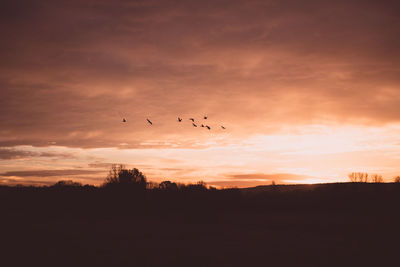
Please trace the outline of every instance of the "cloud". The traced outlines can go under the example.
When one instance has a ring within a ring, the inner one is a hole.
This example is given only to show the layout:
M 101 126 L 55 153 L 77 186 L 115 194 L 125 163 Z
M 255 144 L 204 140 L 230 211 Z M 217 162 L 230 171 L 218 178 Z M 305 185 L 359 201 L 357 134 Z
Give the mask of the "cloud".
M 22 159 L 34 157 L 38 157 L 59 158 L 74 158 L 75 156 L 71 153 L 50 152 L 39 152 L 26 150 L 22 150 L 13 148 L 0 148 L 0 160 L 5 160 Z
M 42 177 L 63 176 L 85 175 L 101 174 L 105 171 L 89 170 L 69 169 L 65 169 L 63 170 L 38 170 L 16 171 L 10 171 L 2 173 L 0 173 L 0 176 L 9 177 L 14 177 L 12 176 L 21 177 Z
M 225 174 L 225 180 L 215 181 L 210 182 L 212 185 L 221 186 L 227 186 L 248 187 L 260 185 L 265 185 L 270 184 L 273 182 L 278 184 L 283 183 L 290 181 L 290 183 L 295 183 L 296 181 L 300 182 L 306 180 L 314 179 L 314 177 L 307 175 L 302 175 L 286 173 L 271 174 L 257 173 L 240 173 L 236 174 Z
M 168 147 L 201 147 L 207 140 L 223 133 L 217 131 L 213 137 L 192 129 L 189 124 L 182 127 L 174 124 L 177 116 L 201 116 L 207 112 L 214 130 L 222 123 L 229 128 L 229 138 L 277 132 L 285 125 L 305 125 L 317 122 L 351 123 L 380 125 L 399 121 L 399 86 L 400 39 L 398 35 L 400 4 L 394 1 L 307 1 L 300 4 L 296 1 L 200 1 L 196 2 L 176 1 L 95 1 L 73 1 L 61 0 L 36 3 L 29 1 L 5 1 L 1 16 L 3 40 L 0 45 L 0 97 L 0 144 L 4 146 L 26 145 L 47 146 L 52 143 L 62 146 L 87 148 L 106 147 L 141 148 Z M 146 124 L 145 117 L 151 117 L 155 123 L 151 130 Z M 121 126 L 120 117 L 127 117 L 128 123 Z M 148 140 L 160 140 L 149 145 Z
M 234 174 L 228 175 L 226 176 L 230 179 L 249 180 L 255 179 L 272 180 L 278 181 L 285 180 L 300 180 L 308 178 L 313 178 L 315 177 L 305 175 L 291 174 L 287 173 L 275 174 L 252 173 L 247 173 L 245 174 Z
M 12 186 L 13 185 L 25 185 L 44 186 L 49 186 L 54 184 L 56 182 L 52 181 L 35 180 L 23 179 L 16 179 L 6 178 L 0 177 L 0 185 Z
M 261 185 L 269 185 L 272 183 L 267 181 L 263 182 L 259 181 L 238 180 L 232 181 L 224 180 L 222 181 L 212 181 L 207 183 L 208 185 L 213 186 L 227 188 L 233 188 L 237 187 L 238 188 L 242 188 L 253 187 Z
M 106 169 L 110 169 L 115 163 L 98 162 L 94 162 L 96 163 L 90 163 L 89 162 L 88 167 L 93 168 L 99 168 Z M 121 164 L 124 165 L 126 164 Z
M 241 173 L 237 174 L 225 174 L 225 180 L 218 180 L 207 182 L 211 185 L 221 187 L 237 187 L 242 188 L 249 187 L 253 187 L 261 185 L 269 185 L 273 183 L 279 184 L 292 183 L 312 183 L 316 178 L 312 176 L 306 175 L 302 175 L 286 173 L 273 174 L 255 173 Z M 319 179 L 317 182 L 325 181 L 323 179 Z
M 0 159 L 3 160 L 17 159 L 31 157 L 36 156 L 37 154 L 36 152 L 28 151 L 23 151 L 12 149 L 7 149 L 1 148 L 0 151 Z

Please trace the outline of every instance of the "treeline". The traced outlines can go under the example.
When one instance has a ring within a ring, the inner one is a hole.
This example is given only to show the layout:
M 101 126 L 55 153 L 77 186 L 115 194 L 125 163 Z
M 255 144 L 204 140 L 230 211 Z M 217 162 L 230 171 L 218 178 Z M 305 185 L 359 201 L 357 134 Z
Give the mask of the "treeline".
M 173 191 L 188 191 L 199 191 L 216 190 L 216 188 L 209 186 L 207 186 L 205 182 L 201 181 L 194 183 L 187 184 L 171 182 L 172 181 L 164 181 L 160 183 L 151 182 L 147 180 L 146 176 L 136 168 L 131 169 L 127 169 L 124 165 L 113 165 L 110 170 L 108 175 L 101 187 L 110 188 L 122 188 L 120 187 L 127 188 L 134 190 L 143 190 L 150 189 L 154 190 Z
M 360 182 L 302 185 L 272 185 L 247 188 L 231 188 L 217 189 L 202 182 L 186 184 L 169 181 L 163 181 L 159 183 L 149 182 L 144 174 L 136 168 L 128 169 L 121 165 L 113 165 L 101 186 L 85 185 L 69 180 L 62 180 L 51 186 L 18 186 L 12 187 L 0 186 L 0 208 L 7 210 L 12 213 L 23 210 L 27 212 L 38 213 L 45 217 L 82 216 L 94 217 L 103 216 L 134 216 L 142 214 L 155 217 L 168 214 L 172 214 L 201 220 L 205 213 L 210 219 L 222 212 L 241 212 L 256 211 L 263 212 L 268 211 L 283 210 L 296 212 L 302 210 L 324 211 L 329 210 L 353 210 L 369 212 L 372 208 L 378 211 L 397 208 L 400 201 L 400 183 L 372 183 Z
M 45 186 L 42 188 L 55 188 L 76 189 L 81 188 L 89 190 L 97 189 L 127 191 L 161 191 L 165 192 L 202 191 L 221 191 L 215 187 L 207 185 L 205 182 L 201 181 L 194 183 L 184 184 L 166 180 L 159 183 L 149 181 L 145 175 L 140 171 L 137 168 L 129 169 L 120 164 L 115 164 L 111 166 L 108 174 L 103 183 L 98 186 L 90 185 L 89 184 L 83 185 L 82 183 L 71 180 L 61 180 L 50 186 Z M 371 174 L 364 172 L 353 172 L 348 174 L 348 177 L 351 183 L 384 183 L 382 175 L 376 174 Z M 277 189 L 288 188 L 290 185 L 276 185 L 274 181 L 270 186 L 257 186 L 260 187 L 267 188 L 271 191 L 283 191 Z M 400 175 L 393 178 L 393 183 L 400 183 Z M 16 185 L 20 188 L 34 187 L 36 186 L 28 186 Z M 236 188 L 227 188 L 223 190 L 239 190 Z M 295 185 L 298 189 L 303 188 L 299 185 Z
M 91 188 L 97 188 L 107 190 L 141 191 L 151 190 L 152 191 L 166 191 L 170 192 L 187 191 L 217 191 L 217 188 L 207 185 L 204 181 L 199 181 L 195 183 L 183 184 L 185 183 L 178 183 L 166 180 L 159 183 L 149 181 L 145 175 L 140 171 L 137 168 L 129 169 L 122 165 L 113 165 L 103 183 L 98 188 L 91 185 L 86 185 L 70 180 L 63 180 L 59 181 L 50 187 L 57 188 L 80 188 L 84 187 L 88 189 Z
M 178 183 L 167 180 L 159 183 L 149 181 L 143 173 L 136 168 L 128 169 L 123 165 L 112 165 L 112 166 L 106 178 L 100 186 L 100 188 L 112 189 L 111 188 L 137 191 L 152 190 L 168 191 L 172 192 L 183 191 L 215 191 L 218 189 L 208 185 L 202 181 L 195 183 L 183 184 L 185 183 Z M 351 183 L 384 183 L 382 175 L 376 174 L 371 174 L 363 172 L 353 172 L 348 174 L 348 177 Z M 82 184 L 71 180 L 62 180 L 53 185 L 55 187 L 82 187 Z M 400 176 L 398 176 L 393 179 L 393 183 L 400 183 Z M 276 186 L 275 182 L 272 182 L 271 186 L 274 187 Z M 90 185 L 86 185 L 87 188 Z
M 383 175 L 375 174 L 370 174 L 362 172 L 353 172 L 347 175 L 350 181 L 350 182 L 369 183 L 367 182 L 378 183 L 382 183 L 384 182 L 382 176 Z M 393 178 L 393 182 L 398 183 L 400 183 L 400 176 L 397 176 Z

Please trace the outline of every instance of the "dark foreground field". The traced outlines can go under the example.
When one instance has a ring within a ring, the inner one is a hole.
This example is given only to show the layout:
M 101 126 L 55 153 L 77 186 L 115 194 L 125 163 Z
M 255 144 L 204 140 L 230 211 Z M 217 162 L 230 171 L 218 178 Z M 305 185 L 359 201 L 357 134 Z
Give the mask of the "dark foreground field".
M 132 193 L 127 190 L 101 189 L 90 187 L 16 188 L 0 187 L 1 229 L 0 266 L 7 266 L 399 266 L 400 244 L 400 184 L 349 184 L 305 186 L 274 186 L 240 190 L 224 190 L 172 192 L 156 190 Z

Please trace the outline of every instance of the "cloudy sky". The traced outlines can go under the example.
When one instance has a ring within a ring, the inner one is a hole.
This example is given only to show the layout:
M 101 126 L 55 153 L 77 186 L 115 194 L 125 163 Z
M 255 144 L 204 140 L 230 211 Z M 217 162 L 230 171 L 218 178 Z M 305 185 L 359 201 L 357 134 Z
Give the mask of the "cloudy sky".
M 346 181 L 348 172 L 359 171 L 382 174 L 387 182 L 400 172 L 400 5 L 398 1 L 250 0 L 209 1 L 129 0 L 46 0 L 42 1 L 4 0 L 0 11 L 0 184 L 49 184 L 61 179 L 71 179 L 85 183 L 98 184 L 103 181 L 111 164 L 122 163 L 129 167 L 138 167 L 152 181 L 170 180 L 189 182 L 203 180 L 210 184 L 221 186 L 249 186 L 272 183 L 305 183 Z M 188 118 L 193 117 L 200 125 L 205 114 L 211 130 L 192 126 Z M 153 120 L 153 126 L 147 125 L 146 118 Z M 184 119 L 181 123 L 176 122 L 178 115 Z

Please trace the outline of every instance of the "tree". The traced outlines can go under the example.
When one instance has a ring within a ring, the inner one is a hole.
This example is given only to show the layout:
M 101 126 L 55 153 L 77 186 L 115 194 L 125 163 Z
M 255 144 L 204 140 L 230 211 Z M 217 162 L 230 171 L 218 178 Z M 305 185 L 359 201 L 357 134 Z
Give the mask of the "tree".
M 400 176 L 398 176 L 394 178 L 394 182 L 396 183 L 400 183 Z
M 376 183 L 382 183 L 383 181 L 383 180 L 382 176 L 377 174 L 373 174 L 371 177 L 373 182 Z
M 82 184 L 78 182 L 75 182 L 71 180 L 61 180 L 59 181 L 52 186 L 55 187 L 82 187 Z
M 368 173 L 357 172 L 353 172 L 349 174 L 348 175 L 348 176 L 351 182 L 368 182 Z
M 353 172 L 353 173 L 348 174 L 348 176 L 351 182 L 362 182 L 366 183 L 370 180 L 368 179 L 371 178 L 371 182 L 378 183 L 382 183 L 383 181 L 383 179 L 381 175 L 375 174 L 370 175 L 370 177 L 368 173 L 357 172 Z
M 187 184 L 189 185 L 185 186 L 185 190 L 194 192 L 195 191 L 205 191 L 209 190 L 207 188 L 207 184 L 203 181 L 198 181 L 197 183 L 193 184 Z
M 121 186 L 128 187 L 145 190 L 147 184 L 147 180 L 143 173 L 136 168 L 132 169 L 126 169 L 124 165 L 112 165 L 111 169 L 105 181 L 104 186 Z
M 146 188 L 149 189 L 157 189 L 159 188 L 159 184 L 155 182 L 149 181 L 148 180 Z
M 349 174 L 348 175 L 348 176 L 350 180 L 350 182 L 357 182 L 357 175 L 356 174 L 358 173 L 353 172 Z
M 159 188 L 160 190 L 173 191 L 177 191 L 178 189 L 178 187 L 176 183 L 168 181 L 164 181 L 159 184 Z

